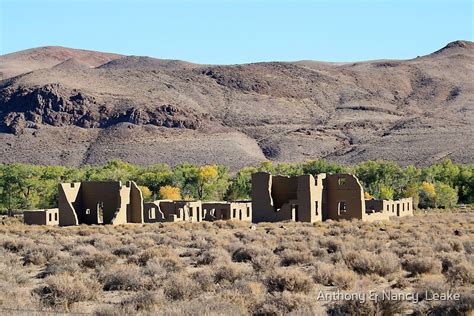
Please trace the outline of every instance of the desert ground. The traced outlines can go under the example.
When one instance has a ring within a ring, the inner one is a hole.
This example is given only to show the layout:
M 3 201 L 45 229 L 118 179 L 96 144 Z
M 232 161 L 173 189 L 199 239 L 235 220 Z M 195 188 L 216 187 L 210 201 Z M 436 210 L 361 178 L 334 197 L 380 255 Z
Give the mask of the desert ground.
M 240 222 L 175 223 L 115 226 L 83 226 L 62 228 L 41 226 L 26 226 L 18 219 L 3 219 L 0 231 L 0 313 L 5 314 L 29 314 L 33 311 L 94 313 L 98 315 L 163 313 L 168 314 L 314 314 L 347 315 L 351 314 L 382 315 L 404 314 L 463 315 L 473 311 L 474 305 L 474 218 L 471 210 L 428 210 L 414 216 L 376 223 L 366 223 L 359 221 L 323 222 L 314 224 L 296 223 L 263 223 L 256 225 Z M 418 301 L 380 299 L 376 301 L 360 299 L 364 293 L 390 293 Z M 448 293 L 460 294 L 459 300 L 438 301 L 430 300 L 437 293 Z M 331 294 L 344 293 L 354 296 L 349 300 L 327 299 L 320 296 Z

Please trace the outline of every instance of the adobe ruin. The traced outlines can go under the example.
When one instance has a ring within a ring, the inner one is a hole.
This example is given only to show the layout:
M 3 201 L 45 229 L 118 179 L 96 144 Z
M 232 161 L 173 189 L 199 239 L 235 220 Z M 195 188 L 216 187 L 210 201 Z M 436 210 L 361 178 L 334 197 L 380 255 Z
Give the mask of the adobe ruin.
M 160 200 L 144 203 L 141 189 L 131 180 L 122 185 L 121 181 L 99 182 L 59 183 L 58 209 L 24 211 L 24 222 L 28 224 L 69 226 L 84 224 L 107 224 L 116 225 L 130 223 L 194 222 L 224 220 L 237 220 L 257 223 L 262 222 L 293 221 L 308 222 L 312 223 L 325 220 L 358 219 L 366 221 L 386 220 L 393 216 L 400 217 L 413 215 L 413 205 L 412 198 L 397 200 L 365 200 L 362 186 L 357 178 L 350 174 L 318 174 L 316 178 L 308 174 L 294 177 L 274 176 L 268 173 L 260 172 L 252 174 L 252 201 L 211 201 L 207 202 L 178 200 Z
M 24 221 L 25 223 L 31 225 L 42 225 L 55 226 L 59 225 L 59 212 L 58 208 L 52 208 L 50 209 L 29 210 L 23 211 Z
M 224 220 L 236 220 L 252 222 L 252 201 L 247 201 L 225 202 L 218 201 L 216 202 L 203 202 L 202 205 L 203 211 L 202 215 L 203 219 L 207 221 Z
M 59 209 L 59 226 L 67 226 L 85 224 L 110 224 L 115 225 L 129 223 L 143 223 L 143 200 L 142 193 L 134 181 L 129 181 L 124 185 L 119 181 L 113 181 L 109 182 L 95 182 L 63 183 L 59 184 L 59 195 L 58 199 Z
M 311 175 L 304 175 L 292 177 L 282 176 L 274 176 L 264 172 L 252 173 L 252 196 L 253 222 L 299 221 L 312 223 L 327 220 L 358 219 L 366 221 L 386 220 L 393 216 L 408 216 L 413 215 L 413 207 L 412 198 L 407 198 L 395 201 L 377 200 L 365 200 L 363 188 L 359 181 L 353 174 L 318 174 L 316 178 Z

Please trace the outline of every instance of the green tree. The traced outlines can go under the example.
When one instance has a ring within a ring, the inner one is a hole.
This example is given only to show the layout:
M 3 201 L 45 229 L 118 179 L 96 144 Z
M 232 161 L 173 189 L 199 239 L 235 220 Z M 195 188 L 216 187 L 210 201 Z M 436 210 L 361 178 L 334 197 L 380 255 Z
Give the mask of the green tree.
M 139 171 L 137 167 L 131 164 L 124 162 L 119 159 L 113 159 L 104 165 L 97 167 L 90 167 L 90 166 L 85 169 L 85 176 L 86 180 L 91 181 L 123 181 L 121 182 L 129 181 L 135 179 Z
M 456 205 L 458 201 L 458 197 L 457 190 L 456 190 L 452 188 L 448 185 L 443 183 L 437 183 L 435 187 L 436 195 L 436 202 L 438 207 L 449 208 L 456 206 Z
M 173 168 L 171 180 L 172 186 L 180 188 L 182 196 L 187 197 L 194 198 L 198 197 L 198 177 L 199 169 L 197 166 L 187 163 L 182 163 Z
M 382 199 L 392 200 L 394 197 L 394 192 L 393 188 L 383 185 L 385 184 L 380 184 L 379 191 L 379 198 Z
M 329 163 L 329 162 L 323 159 L 319 159 L 321 160 L 311 160 L 306 162 L 302 164 L 301 169 L 302 167 L 302 174 L 311 174 L 314 176 L 321 173 L 344 173 L 348 172 L 348 168 L 333 163 Z
M 418 208 L 419 202 L 420 201 L 419 186 L 417 183 L 409 183 L 405 188 L 403 192 L 403 196 L 401 197 L 407 198 L 411 197 L 413 200 L 413 206 L 416 208 Z
M 166 185 L 170 185 L 172 182 L 173 173 L 171 169 L 168 165 L 164 164 L 156 164 L 140 170 L 137 176 L 137 184 L 146 186 L 152 191 L 153 195 L 157 196 L 161 187 Z
M 251 174 L 257 172 L 257 169 L 253 167 L 245 167 L 238 171 L 232 180 L 226 193 L 225 199 L 230 201 L 250 199 L 251 191 Z

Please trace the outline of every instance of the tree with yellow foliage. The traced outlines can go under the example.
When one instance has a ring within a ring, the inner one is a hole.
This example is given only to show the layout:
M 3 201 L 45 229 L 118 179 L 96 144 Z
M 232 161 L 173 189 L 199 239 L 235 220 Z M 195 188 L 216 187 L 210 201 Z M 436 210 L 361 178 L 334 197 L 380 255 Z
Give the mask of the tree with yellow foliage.
M 374 199 L 374 198 L 371 194 L 366 191 L 364 191 L 364 199 L 366 200 L 370 200 Z
M 198 183 L 198 199 L 202 199 L 207 191 L 213 187 L 215 183 L 218 178 L 219 173 L 218 172 L 218 167 L 214 165 L 206 165 L 199 168 L 197 181 Z
M 179 200 L 181 199 L 181 195 L 180 188 L 171 186 L 169 185 L 164 186 L 160 187 L 159 192 L 160 196 L 162 199 Z
M 436 189 L 434 184 L 426 181 L 425 181 L 421 183 L 420 192 L 420 206 L 423 208 L 432 207 L 436 207 Z
M 143 199 L 146 202 L 151 201 L 153 198 L 153 194 L 150 189 L 146 186 L 138 186 L 140 189 L 142 193 Z

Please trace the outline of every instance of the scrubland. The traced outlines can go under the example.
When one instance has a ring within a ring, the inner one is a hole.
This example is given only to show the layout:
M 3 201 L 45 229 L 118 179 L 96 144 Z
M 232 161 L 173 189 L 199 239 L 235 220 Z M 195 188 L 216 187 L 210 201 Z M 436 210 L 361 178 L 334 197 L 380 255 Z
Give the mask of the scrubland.
M 174 223 L 118 226 L 84 226 L 63 228 L 25 225 L 18 220 L 4 219 L 0 229 L 0 310 L 2 314 L 29 313 L 33 311 L 58 312 L 79 312 L 99 315 L 163 313 L 168 314 L 312 314 L 347 315 L 351 314 L 378 315 L 408 314 L 457 315 L 469 314 L 474 309 L 474 220 L 471 211 L 422 212 L 416 216 L 377 223 L 366 223 L 358 221 L 325 222 L 313 224 L 301 223 L 264 223 L 256 225 L 239 222 Z M 336 293 L 362 294 L 371 292 L 378 293 L 388 292 L 417 295 L 418 301 L 380 299 L 375 302 L 367 299 L 331 300 L 320 299 L 321 294 Z M 431 293 L 445 293 L 449 291 L 460 294 L 460 300 L 430 301 Z

